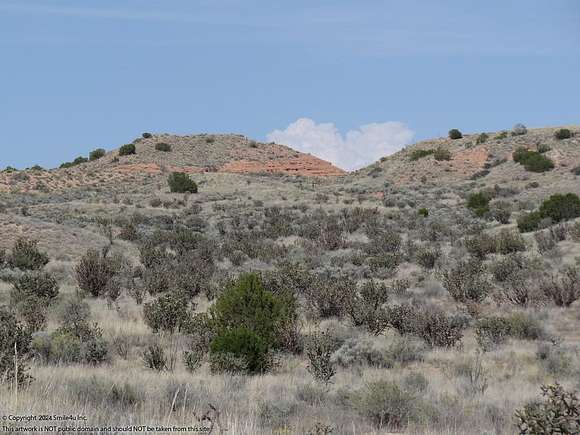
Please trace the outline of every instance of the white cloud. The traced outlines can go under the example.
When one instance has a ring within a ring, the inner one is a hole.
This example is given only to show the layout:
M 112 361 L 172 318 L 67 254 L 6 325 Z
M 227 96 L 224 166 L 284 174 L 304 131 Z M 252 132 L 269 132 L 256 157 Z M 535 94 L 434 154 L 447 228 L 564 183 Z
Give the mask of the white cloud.
M 287 145 L 299 151 L 312 154 L 318 157 L 331 162 L 337 166 L 349 170 L 358 169 L 371 163 L 384 156 L 392 154 L 402 148 L 412 140 L 414 132 L 401 122 L 370 123 L 349 131 L 343 136 L 333 123 L 323 123 L 317 124 L 310 118 L 300 118 L 283 130 L 275 130 L 267 135 L 268 140 L 281 144 Z

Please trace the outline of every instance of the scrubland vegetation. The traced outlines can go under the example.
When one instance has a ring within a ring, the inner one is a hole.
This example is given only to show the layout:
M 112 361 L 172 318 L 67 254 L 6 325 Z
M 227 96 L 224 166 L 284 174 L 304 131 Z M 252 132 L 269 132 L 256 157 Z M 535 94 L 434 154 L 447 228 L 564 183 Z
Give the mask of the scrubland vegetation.
M 566 190 L 531 202 L 508 184 L 490 187 L 469 181 L 450 186 L 385 184 L 380 192 L 341 182 L 314 183 L 300 177 L 278 180 L 275 175 L 251 175 L 228 178 L 221 174 L 162 174 L 144 190 L 128 185 L 115 201 L 95 199 L 94 192 L 80 192 L 70 203 L 47 196 L 30 206 L 31 219 L 62 220 L 75 231 L 90 231 L 95 242 L 91 246 L 63 247 L 59 254 L 43 248 L 42 233 L 28 234 L 0 253 L 0 408 L 15 413 L 86 413 L 93 424 L 197 424 L 210 425 L 215 433 L 326 433 L 501 434 L 578 433 L 580 372 L 578 327 L 580 323 L 580 199 Z M 406 162 L 431 155 L 443 163 L 452 156 L 436 148 L 404 154 Z M 20 204 L 31 200 L 4 196 L 4 213 L 20 213 Z M 481 144 L 493 139 L 488 134 L 476 137 Z M 51 207 L 65 207 L 65 216 L 51 211 Z M 511 134 L 528 134 L 517 125 Z M 272 183 L 284 188 L 267 190 Z

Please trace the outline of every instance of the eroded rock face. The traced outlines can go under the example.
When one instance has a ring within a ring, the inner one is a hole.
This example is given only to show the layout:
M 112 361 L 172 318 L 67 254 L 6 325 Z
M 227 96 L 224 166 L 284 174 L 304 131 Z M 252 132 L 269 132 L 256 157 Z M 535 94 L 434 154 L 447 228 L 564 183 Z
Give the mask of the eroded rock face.
M 296 158 L 272 160 L 264 162 L 244 160 L 234 161 L 227 163 L 218 169 L 219 172 L 246 173 L 282 173 L 291 175 L 312 176 L 335 176 L 344 175 L 346 172 L 325 161 L 310 155 L 303 154 Z

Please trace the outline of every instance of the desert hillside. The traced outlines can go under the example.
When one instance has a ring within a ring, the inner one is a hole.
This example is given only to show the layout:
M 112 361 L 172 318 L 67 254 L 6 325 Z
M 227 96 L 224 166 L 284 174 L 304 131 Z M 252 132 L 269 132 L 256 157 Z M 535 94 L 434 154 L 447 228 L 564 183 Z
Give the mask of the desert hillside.
M 64 168 L 60 168 L 47 171 L 41 168 L 34 168 L 24 171 L 3 171 L 0 175 L 0 191 L 10 192 L 51 191 L 90 186 L 116 185 L 138 180 L 151 179 L 160 174 L 171 172 L 202 173 L 212 172 L 223 173 L 271 173 L 304 176 L 336 176 L 345 174 L 344 171 L 323 160 L 309 154 L 300 153 L 286 146 L 270 143 L 262 143 L 251 140 L 242 135 L 224 134 L 209 135 L 205 134 L 184 136 L 166 134 L 154 135 L 146 134 L 132 142 L 136 153 L 121 156 L 118 149 L 108 152 L 101 158 Z
M 279 145 L 253 143 L 240 136 L 151 136 L 134 141 L 134 154 L 125 155 L 127 147 L 98 155 L 94 160 L 53 170 L 3 171 L 0 197 L 0 408 L 14 415 L 88 414 L 87 427 L 109 427 L 124 423 L 211 427 L 206 432 L 252 435 L 309 434 L 510 435 L 523 432 L 527 424 L 550 417 L 563 398 L 571 403 L 580 381 L 580 203 L 579 193 L 580 128 L 570 126 L 565 135 L 560 128 L 533 129 L 517 135 L 500 132 L 421 142 L 357 172 L 345 175 L 330 164 Z M 536 413 L 529 412 L 539 399 L 549 404 Z M 94 430 L 90 433 L 126 433 L 117 429 Z
M 533 182 L 539 183 L 537 193 L 540 195 L 565 189 L 580 193 L 580 184 L 577 177 L 580 165 L 580 126 L 555 127 L 530 129 L 524 134 L 515 135 L 510 131 L 469 134 L 465 134 L 460 139 L 440 138 L 421 141 L 352 174 L 353 184 L 381 187 L 385 181 L 397 186 L 436 185 L 460 183 L 474 181 L 481 185 L 488 186 L 508 183 L 511 187 L 523 190 Z M 513 161 L 513 154 L 520 147 L 539 151 L 554 163 L 554 169 L 543 172 L 534 172 L 526 170 L 524 166 Z M 556 139 L 556 132 L 564 128 L 571 132 L 571 137 L 566 139 Z M 425 151 L 427 155 L 414 154 L 419 150 Z M 440 157 L 433 152 L 437 150 L 442 150 Z

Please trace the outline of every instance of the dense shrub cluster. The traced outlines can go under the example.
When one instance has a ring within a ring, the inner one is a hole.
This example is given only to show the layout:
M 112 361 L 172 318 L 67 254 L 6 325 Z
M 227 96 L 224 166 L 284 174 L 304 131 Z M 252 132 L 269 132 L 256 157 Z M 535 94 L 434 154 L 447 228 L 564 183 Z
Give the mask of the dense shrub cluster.
M 119 156 L 124 156 L 136 154 L 136 148 L 134 144 L 126 144 L 120 147 L 118 152 Z
M 75 275 L 79 288 L 84 291 L 95 297 L 106 295 L 110 295 L 118 291 L 117 284 L 114 278 L 120 272 L 122 259 L 115 257 L 107 256 L 105 252 L 101 252 L 91 249 L 86 252 L 75 268 Z
M 155 144 L 155 149 L 158 151 L 166 152 L 170 152 L 172 149 L 171 145 L 163 142 L 160 142 Z
M 475 326 L 475 332 L 477 341 L 480 347 L 485 351 L 489 351 L 506 342 L 508 338 L 513 338 L 531 340 L 541 339 L 545 334 L 542 327 L 537 320 L 530 316 L 522 313 L 516 313 L 508 317 L 492 316 L 486 317 L 478 320 Z
M 548 158 L 541 153 L 537 151 L 531 151 L 525 148 L 518 148 L 513 154 L 513 160 L 518 163 L 524 166 L 527 171 L 534 172 L 543 172 L 548 171 L 554 168 L 554 162 Z
M 174 172 L 169 175 L 168 179 L 168 183 L 171 193 L 198 193 L 198 187 L 196 183 L 185 173 L 178 172 Z
M 569 193 L 565 194 L 556 194 L 551 196 L 542 203 L 538 210 L 533 212 L 522 215 L 517 221 L 520 232 L 529 232 L 537 230 L 550 224 L 574 219 L 580 216 L 580 198 L 575 193 Z
M 15 242 L 10 255 L 8 258 L 8 262 L 10 266 L 23 270 L 37 270 L 43 268 L 48 263 L 49 259 L 47 255 L 39 250 L 37 246 L 37 241 L 24 238 L 20 238 Z
M 554 137 L 559 140 L 568 139 L 572 137 L 572 135 L 571 130 L 563 128 L 565 129 L 560 129 L 555 132 Z
M 488 192 L 476 192 L 469 195 L 467 199 L 467 207 L 477 216 L 482 216 L 489 212 L 489 205 L 491 198 Z
M 106 152 L 104 149 L 100 148 L 94 150 L 89 153 L 89 159 L 90 161 L 94 161 L 99 159 L 105 156 Z

